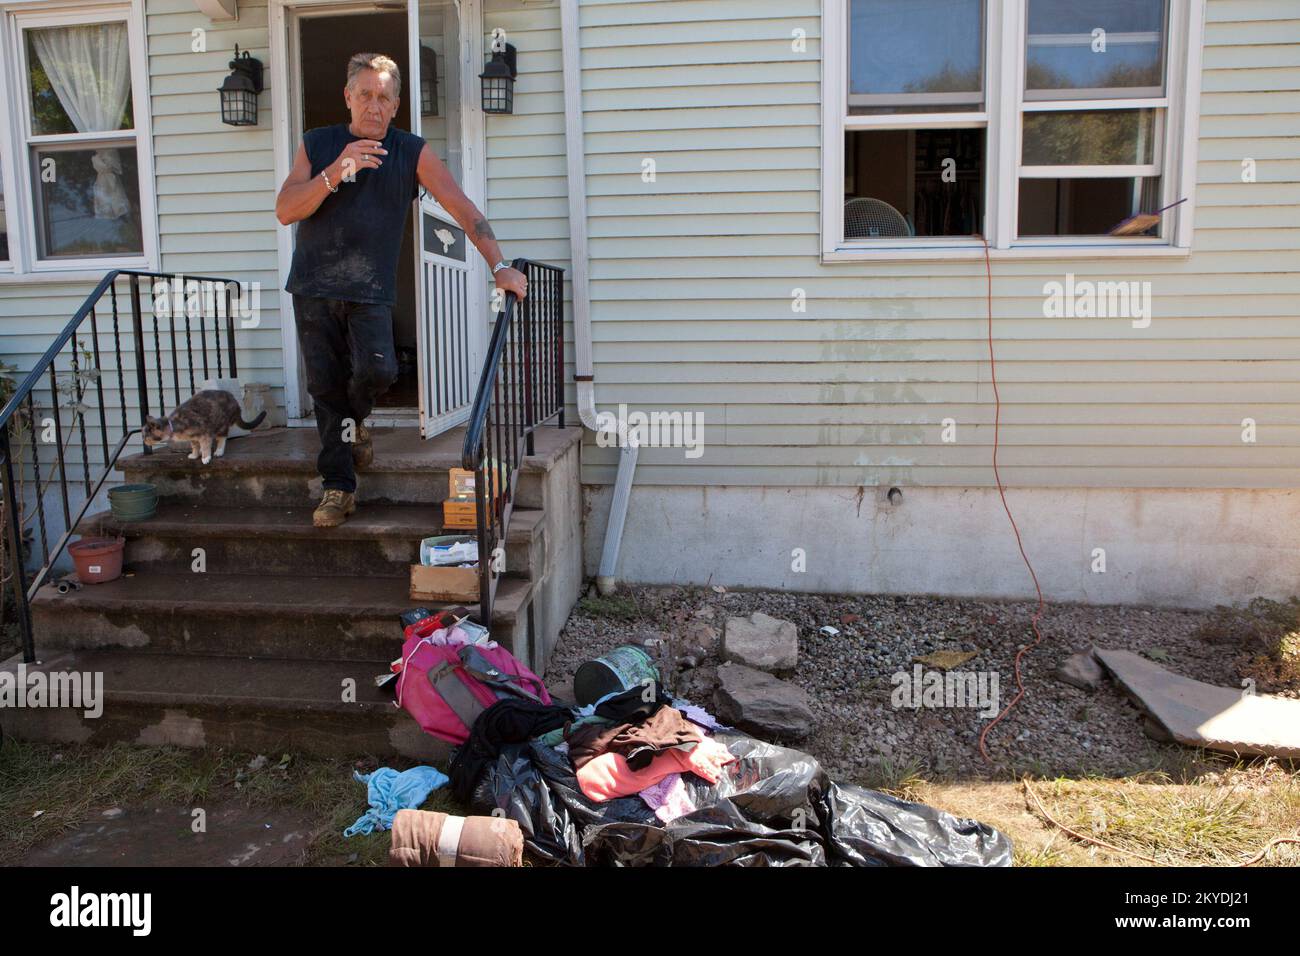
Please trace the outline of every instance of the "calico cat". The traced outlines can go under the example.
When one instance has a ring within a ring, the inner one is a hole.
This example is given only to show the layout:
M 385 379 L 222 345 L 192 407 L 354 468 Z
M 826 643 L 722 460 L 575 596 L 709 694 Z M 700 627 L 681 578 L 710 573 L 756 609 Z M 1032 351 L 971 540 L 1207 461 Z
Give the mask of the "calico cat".
M 179 406 L 166 418 L 148 417 L 142 432 L 143 441 L 147 446 L 174 441 L 189 441 L 192 450 L 189 459 L 201 458 L 202 464 L 209 464 L 214 454 L 215 441 L 215 457 L 223 457 L 229 429 L 236 424 L 250 431 L 256 428 L 265 417 L 266 411 L 261 412 L 250 422 L 242 421 L 240 403 L 228 392 L 221 390 L 202 390 Z

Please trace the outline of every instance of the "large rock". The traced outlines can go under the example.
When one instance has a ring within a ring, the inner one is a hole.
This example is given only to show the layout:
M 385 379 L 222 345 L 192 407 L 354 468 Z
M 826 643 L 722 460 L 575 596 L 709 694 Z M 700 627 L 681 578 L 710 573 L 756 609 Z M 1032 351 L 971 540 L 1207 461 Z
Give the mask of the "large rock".
M 718 718 L 724 723 L 735 726 L 759 737 L 783 740 L 797 740 L 807 736 L 812 730 L 814 719 L 806 693 L 802 688 L 757 669 L 728 662 L 717 669 L 719 685 L 714 698 Z
M 726 620 L 723 638 L 723 656 L 725 660 L 768 671 L 786 671 L 796 667 L 798 652 L 797 626 L 792 622 L 774 618 L 761 612 L 754 612 L 749 618 L 731 617 Z
M 1094 657 L 1091 647 L 1086 650 L 1074 654 L 1068 657 L 1059 664 L 1055 673 L 1059 680 L 1083 690 L 1094 691 L 1100 686 L 1104 676 L 1103 670 Z

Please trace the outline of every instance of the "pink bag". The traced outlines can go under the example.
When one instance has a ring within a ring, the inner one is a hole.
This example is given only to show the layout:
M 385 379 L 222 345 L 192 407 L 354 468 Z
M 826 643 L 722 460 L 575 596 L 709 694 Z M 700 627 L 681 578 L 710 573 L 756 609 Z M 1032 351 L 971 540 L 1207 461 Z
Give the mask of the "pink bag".
M 456 640 L 457 629 L 453 628 L 424 636 L 413 631 L 403 645 L 402 666 L 396 689 L 397 704 L 411 715 L 426 733 L 458 745 L 464 743 L 477 716 L 500 699 L 515 698 L 550 704 L 552 700 L 541 679 L 515 659 L 509 651 L 495 643 L 471 644 Z

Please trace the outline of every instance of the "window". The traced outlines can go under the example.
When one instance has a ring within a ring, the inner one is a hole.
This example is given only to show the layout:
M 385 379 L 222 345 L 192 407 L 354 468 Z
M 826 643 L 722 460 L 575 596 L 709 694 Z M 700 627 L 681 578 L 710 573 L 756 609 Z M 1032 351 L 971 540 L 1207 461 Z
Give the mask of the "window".
M 0 156 L 0 163 L 10 168 L 9 182 L 21 193 L 21 201 L 9 196 L 6 237 L 3 249 L 21 273 L 149 264 L 154 258 L 152 181 L 147 116 L 137 116 L 137 101 L 145 102 L 143 58 L 139 54 L 140 4 L 130 7 L 12 13 L 5 24 L 6 68 L 3 81 L 12 91 L 8 101 L 17 107 L 9 121 L 15 135 Z
M 1162 207 L 1159 137 L 1165 125 L 1166 0 L 1097 0 L 1085 6 L 1070 0 L 1029 0 L 1025 52 L 1025 79 L 1021 141 L 1018 234 L 1022 236 L 1073 236 L 1106 235 L 1121 222 L 1141 212 L 1154 212 Z M 1156 226 L 1144 234 L 1158 235 Z
M 1191 202 L 1169 208 L 1191 191 L 1202 0 L 910 0 L 823 0 L 823 255 L 829 259 L 950 255 L 955 250 L 982 251 L 984 236 L 995 249 L 1061 255 L 1063 247 L 1087 246 L 1106 254 L 1190 246 Z M 1132 217 L 1165 211 L 1146 231 L 1137 232 Z

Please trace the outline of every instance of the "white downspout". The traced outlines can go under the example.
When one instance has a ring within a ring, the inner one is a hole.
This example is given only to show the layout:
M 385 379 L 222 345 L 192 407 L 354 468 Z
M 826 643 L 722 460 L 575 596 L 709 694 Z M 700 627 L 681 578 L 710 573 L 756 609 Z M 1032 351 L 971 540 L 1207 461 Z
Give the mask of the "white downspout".
M 585 180 L 585 151 L 581 84 L 579 0 L 560 0 L 569 222 L 571 250 L 571 294 L 573 313 L 576 400 L 579 417 L 585 427 L 605 436 L 607 441 L 616 438 L 620 451 L 618 467 L 597 577 L 597 588 L 602 595 L 615 591 L 617 560 L 638 453 L 636 436 L 627 434 L 625 424 L 609 413 L 598 414 L 595 405 L 588 278 L 587 215 Z

